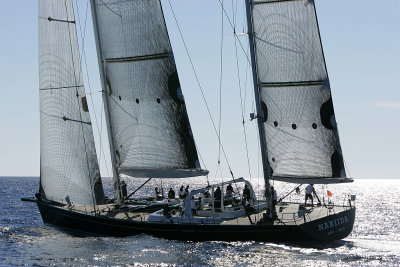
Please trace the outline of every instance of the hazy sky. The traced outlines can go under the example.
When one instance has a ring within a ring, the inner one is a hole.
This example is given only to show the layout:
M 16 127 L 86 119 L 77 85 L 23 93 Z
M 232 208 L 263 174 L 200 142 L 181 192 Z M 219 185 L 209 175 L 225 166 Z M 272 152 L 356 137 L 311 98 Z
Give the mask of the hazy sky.
M 315 0 L 323 43 L 343 152 L 350 175 L 355 178 L 400 178 L 400 82 L 400 0 L 373 0 Z M 38 80 L 37 1 L 33 0 L 2 1 L 0 12 L 1 53 L 0 64 L 0 80 L 2 85 L 0 103 L 0 176 L 38 176 L 40 151 L 39 142 L 39 101 Z M 219 111 L 219 81 L 221 30 L 221 10 L 218 0 L 171 0 L 214 118 L 218 123 Z M 211 176 L 215 176 L 218 158 L 218 141 L 214 133 L 175 23 L 168 2 L 162 0 L 172 45 L 195 139 Z M 235 176 L 249 176 L 244 142 L 232 30 L 225 19 L 224 36 L 223 71 L 222 140 Z M 248 82 L 246 89 L 246 101 L 245 118 L 251 165 L 251 176 L 258 176 L 259 163 L 255 122 L 248 121 L 248 114 L 253 111 L 252 104 L 253 90 Z M 89 12 L 85 43 L 91 87 L 91 91 L 101 91 L 91 19 Z M 87 0 L 73 0 L 78 3 L 80 20 L 84 22 Z M 94 96 L 97 117 L 100 123 L 101 110 L 100 93 Z M 104 157 L 100 157 L 102 175 L 110 175 L 104 163 Z M 222 174 L 227 174 L 226 165 L 222 159 Z M 225 0 L 229 14 L 231 1 Z M 243 36 L 240 40 L 246 45 L 247 37 Z M 245 66 L 241 65 L 241 73 L 245 74 Z M 244 28 L 238 25 L 238 33 Z M 244 20 L 240 13 L 238 21 Z M 241 0 L 237 6 L 242 7 Z

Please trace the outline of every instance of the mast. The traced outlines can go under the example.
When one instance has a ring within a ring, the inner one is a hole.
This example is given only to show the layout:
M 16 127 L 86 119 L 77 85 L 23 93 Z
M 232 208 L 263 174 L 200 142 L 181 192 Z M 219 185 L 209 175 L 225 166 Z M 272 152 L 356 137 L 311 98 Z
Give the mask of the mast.
M 104 62 L 102 59 L 102 53 L 101 40 L 99 34 L 99 28 L 95 0 L 90 0 L 92 13 L 93 24 L 95 36 L 98 58 L 100 74 L 103 91 L 103 97 L 105 113 L 106 122 L 110 148 L 113 173 L 113 179 L 114 187 L 117 203 L 120 204 L 123 202 L 120 184 L 120 180 L 116 158 L 116 153 L 115 144 L 113 136 L 113 129 L 111 121 L 110 107 L 108 98 L 109 94 L 106 81 L 105 68 Z
M 252 16 L 252 0 L 245 0 L 247 21 L 250 51 L 252 67 L 253 84 L 254 86 L 255 98 L 257 117 L 257 121 L 259 133 L 260 144 L 262 160 L 263 168 L 263 172 L 265 184 L 265 194 L 268 202 L 268 206 L 271 211 L 272 205 L 272 201 L 270 185 L 271 169 L 268 161 L 268 157 L 266 147 L 266 142 L 264 126 L 263 120 L 264 116 L 260 103 L 259 89 L 259 82 L 257 69 L 256 62 L 255 49 L 254 34 Z

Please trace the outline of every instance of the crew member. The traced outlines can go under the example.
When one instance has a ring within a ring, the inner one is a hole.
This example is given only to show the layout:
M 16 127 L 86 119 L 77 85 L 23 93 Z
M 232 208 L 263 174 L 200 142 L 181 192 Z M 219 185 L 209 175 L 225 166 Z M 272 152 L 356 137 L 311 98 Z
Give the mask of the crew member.
M 127 186 L 124 180 L 122 180 L 121 184 L 121 188 L 123 200 L 125 200 L 127 197 Z
M 245 187 L 243 191 L 243 196 L 244 200 L 245 200 L 249 201 L 251 197 L 250 195 L 251 195 L 250 189 L 248 187 L 246 183 L 245 186 Z
M 185 195 L 184 197 L 184 186 L 182 185 L 179 190 L 179 197 L 180 199 L 184 199 Z
M 170 187 L 168 194 L 168 199 L 174 199 L 175 197 L 175 191 L 171 188 Z
M 160 193 L 158 187 L 155 187 L 155 196 L 156 200 L 162 200 L 163 198 L 162 194 Z
M 308 198 L 309 199 L 311 199 L 311 204 L 313 207 L 313 195 L 311 194 L 315 193 L 315 188 L 314 190 L 313 184 L 310 184 L 306 187 L 305 192 L 305 207 L 307 203 Z

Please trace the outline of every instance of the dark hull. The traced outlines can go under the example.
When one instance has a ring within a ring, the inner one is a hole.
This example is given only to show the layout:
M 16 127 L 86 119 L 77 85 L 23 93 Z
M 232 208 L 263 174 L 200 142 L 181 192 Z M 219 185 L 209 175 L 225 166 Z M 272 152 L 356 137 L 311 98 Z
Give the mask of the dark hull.
M 95 216 L 68 210 L 40 201 L 35 201 L 37 204 L 44 222 L 66 228 L 104 235 L 113 236 L 126 236 L 139 234 L 143 233 L 167 239 L 201 241 L 211 240 L 230 241 L 243 241 L 247 240 L 280 242 L 297 241 L 320 241 L 327 242 L 342 239 L 349 235 L 352 231 L 355 215 L 355 208 L 351 209 L 307 223 L 299 225 L 209 225 L 187 224 L 163 224 L 124 220 L 103 216 Z

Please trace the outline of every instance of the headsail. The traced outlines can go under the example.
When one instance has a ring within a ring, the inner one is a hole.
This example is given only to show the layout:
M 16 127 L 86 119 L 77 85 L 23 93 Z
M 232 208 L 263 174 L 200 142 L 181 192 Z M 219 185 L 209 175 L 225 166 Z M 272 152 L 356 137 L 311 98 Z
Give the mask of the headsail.
M 73 204 L 90 205 L 104 203 L 104 194 L 96 154 L 92 129 L 82 78 L 81 67 L 76 29 L 74 18 L 72 0 L 39 0 L 39 54 L 40 96 L 41 160 L 41 188 L 47 199 L 65 203 L 67 197 Z
M 272 179 L 278 179 L 321 178 L 346 177 L 332 101 L 330 86 L 323 53 L 315 10 L 314 1 L 306 0 L 253 0 L 252 5 L 252 17 L 256 65 L 258 77 L 258 85 L 262 110 L 269 164 L 272 169 Z
M 116 164 L 119 172 L 138 177 L 182 177 L 203 175 L 209 172 L 201 170 L 184 100 L 164 19 L 160 0 L 128 0 L 124 1 L 108 0 L 94 0 L 94 17 L 98 32 L 98 46 L 101 64 L 104 69 L 103 77 L 105 90 L 108 98 L 110 117 L 109 121 L 112 132 L 110 137 L 114 143 L 114 150 Z

